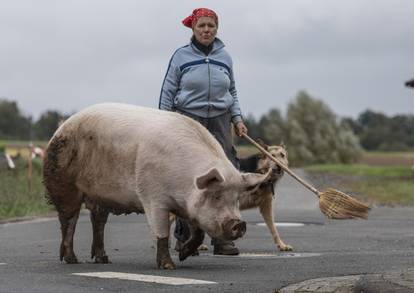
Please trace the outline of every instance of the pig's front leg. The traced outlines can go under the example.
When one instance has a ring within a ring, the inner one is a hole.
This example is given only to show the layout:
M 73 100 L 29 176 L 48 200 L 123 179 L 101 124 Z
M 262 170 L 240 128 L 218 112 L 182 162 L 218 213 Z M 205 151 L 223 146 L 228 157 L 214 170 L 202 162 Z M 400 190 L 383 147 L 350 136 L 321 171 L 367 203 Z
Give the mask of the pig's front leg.
M 161 238 L 157 238 L 157 264 L 158 268 L 173 270 L 176 268 L 175 265 L 172 260 L 169 251 L 169 237 Z
M 195 251 L 196 252 L 198 248 L 203 242 L 205 234 L 202 230 L 197 227 L 195 227 L 191 225 L 189 225 L 191 234 L 190 239 L 185 242 L 182 248 L 179 253 L 179 259 L 180 261 L 184 261 L 187 257 L 193 255 Z
M 156 258 L 158 268 L 173 270 L 176 268 L 174 263 L 171 258 L 169 251 L 169 211 L 164 209 L 158 209 L 154 210 L 149 208 L 144 207 L 147 218 L 150 226 L 155 236 L 157 241 L 157 245 Z

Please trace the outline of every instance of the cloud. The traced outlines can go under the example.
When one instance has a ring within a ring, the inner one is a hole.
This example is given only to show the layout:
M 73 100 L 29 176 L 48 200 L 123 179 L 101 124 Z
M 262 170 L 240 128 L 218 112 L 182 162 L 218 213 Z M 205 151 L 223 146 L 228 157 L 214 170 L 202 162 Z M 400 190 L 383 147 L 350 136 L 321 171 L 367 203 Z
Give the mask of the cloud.
M 322 1 L 235 1 L 161 1 L 108 1 L 98 0 L 54 1 L 4 0 L 0 5 L 0 88 L 0 95 L 16 100 L 26 112 L 36 116 L 48 109 L 56 109 L 66 112 L 80 109 L 88 105 L 105 101 L 117 101 L 156 107 L 160 89 L 169 59 L 175 49 L 189 42 L 191 32 L 179 22 L 196 7 L 210 7 L 219 13 L 219 34 L 233 58 L 239 95 L 244 112 L 260 115 L 272 107 L 284 108 L 300 89 L 304 89 L 329 104 L 333 110 L 341 115 L 355 115 L 368 108 L 392 114 L 411 112 L 414 107 L 413 92 L 403 86 L 404 81 L 413 77 L 414 27 L 414 2 L 406 0 L 386 1 Z

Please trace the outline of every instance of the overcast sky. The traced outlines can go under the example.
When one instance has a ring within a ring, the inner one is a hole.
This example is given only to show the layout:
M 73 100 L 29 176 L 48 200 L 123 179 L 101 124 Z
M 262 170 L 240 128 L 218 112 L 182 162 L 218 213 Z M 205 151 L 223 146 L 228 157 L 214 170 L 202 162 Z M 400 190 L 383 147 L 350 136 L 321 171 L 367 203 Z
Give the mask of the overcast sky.
M 334 0 L 202 1 L 76 0 L 66 1 L 52 0 L 0 0 L 0 97 L 16 101 L 24 112 L 35 117 L 49 108 L 67 113 L 79 110 L 89 105 L 106 101 L 123 102 L 157 108 L 160 89 L 170 57 L 175 49 L 188 43 L 192 32 L 180 23 L 196 7 L 209 7 L 219 14 L 219 35 L 233 59 L 236 82 L 243 114 L 252 113 L 257 118 L 274 106 L 284 111 L 300 89 L 306 90 L 311 96 L 324 100 L 338 116 L 356 116 L 367 108 L 388 114 L 414 114 L 414 90 L 404 87 L 404 82 L 414 77 L 414 0 Z

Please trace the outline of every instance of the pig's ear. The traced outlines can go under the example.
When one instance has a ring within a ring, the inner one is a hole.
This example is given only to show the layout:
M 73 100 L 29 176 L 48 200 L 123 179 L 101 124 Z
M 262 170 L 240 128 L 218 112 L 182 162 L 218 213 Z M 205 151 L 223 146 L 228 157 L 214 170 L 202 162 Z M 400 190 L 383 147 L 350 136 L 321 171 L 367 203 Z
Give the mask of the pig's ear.
M 269 178 L 271 173 L 271 169 L 269 169 L 269 170 L 266 174 L 254 173 L 242 173 L 242 181 L 243 189 L 250 192 L 254 192 L 259 186 L 259 185 L 265 181 Z
M 223 176 L 216 168 L 212 168 L 206 173 L 196 178 L 195 182 L 198 189 L 205 189 L 215 185 L 217 185 L 221 183 L 225 180 Z

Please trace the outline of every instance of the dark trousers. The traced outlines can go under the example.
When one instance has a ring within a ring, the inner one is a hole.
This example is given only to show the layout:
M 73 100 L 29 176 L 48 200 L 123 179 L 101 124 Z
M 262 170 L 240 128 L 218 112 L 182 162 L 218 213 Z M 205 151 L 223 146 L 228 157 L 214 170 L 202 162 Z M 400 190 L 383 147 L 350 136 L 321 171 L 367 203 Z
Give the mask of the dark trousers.
M 205 127 L 215 137 L 222 147 L 227 157 L 238 170 L 239 168 L 239 161 L 236 155 L 236 151 L 233 145 L 232 135 L 231 128 L 231 113 L 226 113 L 217 117 L 209 118 L 205 118 L 199 117 L 189 113 L 177 110 L 177 112 L 193 119 L 197 121 Z M 177 217 L 176 222 L 174 233 L 175 238 L 179 241 L 184 242 L 189 239 L 190 235 L 190 231 L 187 223 L 184 219 Z

